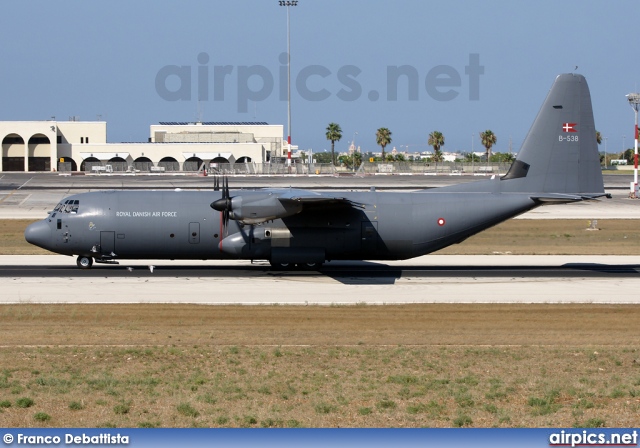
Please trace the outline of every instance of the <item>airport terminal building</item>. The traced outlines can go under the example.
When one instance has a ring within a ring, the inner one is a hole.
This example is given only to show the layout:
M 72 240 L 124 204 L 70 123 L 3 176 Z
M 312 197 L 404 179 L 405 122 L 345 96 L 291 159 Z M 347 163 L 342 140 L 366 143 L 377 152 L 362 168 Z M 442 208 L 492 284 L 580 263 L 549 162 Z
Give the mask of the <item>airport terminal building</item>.
M 114 171 L 138 171 L 155 172 L 198 171 L 204 167 L 229 166 L 267 163 L 273 158 L 283 156 L 283 125 L 270 125 L 264 122 L 163 122 L 150 126 L 149 142 L 139 143 L 107 143 L 107 123 L 103 121 L 52 121 L 0 121 L 0 138 L 2 142 L 2 156 L 0 160 L 0 171 L 90 171 L 108 166 Z

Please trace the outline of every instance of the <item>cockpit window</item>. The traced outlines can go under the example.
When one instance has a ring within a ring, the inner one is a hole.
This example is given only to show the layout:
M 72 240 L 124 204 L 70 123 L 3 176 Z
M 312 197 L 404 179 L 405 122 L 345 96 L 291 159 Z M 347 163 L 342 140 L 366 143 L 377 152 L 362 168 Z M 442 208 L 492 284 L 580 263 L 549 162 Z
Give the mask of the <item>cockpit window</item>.
M 75 214 L 78 212 L 79 208 L 79 200 L 67 200 L 63 202 L 65 203 L 60 203 L 55 207 L 54 212 L 67 213 L 71 213 Z

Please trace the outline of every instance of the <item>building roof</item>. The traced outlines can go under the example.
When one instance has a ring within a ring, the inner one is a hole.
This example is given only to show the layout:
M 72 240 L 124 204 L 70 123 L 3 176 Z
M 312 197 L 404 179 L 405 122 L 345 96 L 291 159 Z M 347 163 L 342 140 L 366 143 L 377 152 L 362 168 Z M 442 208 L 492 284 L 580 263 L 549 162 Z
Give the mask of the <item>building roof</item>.
M 158 123 L 161 125 L 194 125 L 198 124 L 207 125 L 214 125 L 237 126 L 250 126 L 265 125 L 269 124 L 266 122 L 203 122 L 199 123 L 189 122 L 174 122 L 172 121 L 168 122 L 162 121 Z

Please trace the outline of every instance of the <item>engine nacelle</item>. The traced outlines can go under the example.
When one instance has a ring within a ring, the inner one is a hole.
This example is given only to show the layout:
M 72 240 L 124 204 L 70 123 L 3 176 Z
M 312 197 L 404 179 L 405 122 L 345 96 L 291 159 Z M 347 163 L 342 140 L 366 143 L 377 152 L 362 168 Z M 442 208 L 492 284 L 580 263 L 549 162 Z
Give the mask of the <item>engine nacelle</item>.
M 295 215 L 302 210 L 303 206 L 300 202 L 287 199 L 282 200 L 276 195 L 272 193 L 266 193 L 246 194 L 231 198 L 230 218 L 248 224 L 254 224 Z

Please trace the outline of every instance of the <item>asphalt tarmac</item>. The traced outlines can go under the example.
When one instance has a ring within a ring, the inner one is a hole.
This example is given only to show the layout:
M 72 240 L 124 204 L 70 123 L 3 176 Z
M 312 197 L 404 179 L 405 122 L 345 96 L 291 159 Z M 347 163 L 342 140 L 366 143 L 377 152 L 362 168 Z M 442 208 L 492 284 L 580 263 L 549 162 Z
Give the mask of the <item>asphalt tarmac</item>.
M 75 268 L 75 258 L 55 255 L 46 256 L 0 256 L 0 303 L 172 303 L 257 305 L 262 304 L 334 305 L 427 303 L 639 303 L 640 256 L 458 256 L 430 255 L 399 262 L 330 262 L 321 271 L 272 271 L 266 263 L 252 263 L 245 261 L 212 261 L 122 260 L 120 265 L 95 265 L 90 271 Z

